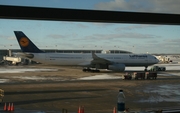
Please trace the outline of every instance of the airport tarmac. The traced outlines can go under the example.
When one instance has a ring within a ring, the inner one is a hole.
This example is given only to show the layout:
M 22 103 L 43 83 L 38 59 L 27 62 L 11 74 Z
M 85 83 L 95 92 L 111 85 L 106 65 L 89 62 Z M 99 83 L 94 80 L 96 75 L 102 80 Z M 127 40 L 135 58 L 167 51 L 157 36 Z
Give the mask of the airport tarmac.
M 126 97 L 126 107 L 130 108 L 131 111 L 138 110 L 154 110 L 166 108 L 176 108 L 180 106 L 180 86 L 179 82 L 180 78 L 180 64 L 158 64 L 161 65 L 166 66 L 167 71 L 158 73 L 157 80 L 122 80 L 123 76 L 126 72 L 120 73 L 115 73 L 107 71 L 96 73 L 82 72 L 82 69 L 78 67 L 67 67 L 38 65 L 36 66 L 12 66 L 0 67 L 0 88 L 5 91 L 4 102 L 10 103 L 8 102 L 14 103 L 15 109 L 15 113 L 25 113 L 61 113 L 61 109 L 67 109 L 69 113 L 76 113 L 79 106 L 82 105 L 85 109 L 85 113 L 111 113 L 117 102 L 117 96 L 119 89 L 123 89 Z M 125 71 L 139 71 L 144 70 L 144 67 L 127 67 Z M 4 104 L 3 102 L 0 109 L 2 113 L 2 111 Z

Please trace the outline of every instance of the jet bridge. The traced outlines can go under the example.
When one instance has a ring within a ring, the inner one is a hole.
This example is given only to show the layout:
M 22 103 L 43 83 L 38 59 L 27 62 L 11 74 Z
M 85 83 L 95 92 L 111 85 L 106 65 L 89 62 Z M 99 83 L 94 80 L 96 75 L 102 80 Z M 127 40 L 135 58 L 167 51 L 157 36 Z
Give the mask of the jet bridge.
M 3 60 L 10 62 L 15 65 L 19 63 L 21 63 L 21 58 L 19 57 L 11 57 L 5 56 L 4 55 Z

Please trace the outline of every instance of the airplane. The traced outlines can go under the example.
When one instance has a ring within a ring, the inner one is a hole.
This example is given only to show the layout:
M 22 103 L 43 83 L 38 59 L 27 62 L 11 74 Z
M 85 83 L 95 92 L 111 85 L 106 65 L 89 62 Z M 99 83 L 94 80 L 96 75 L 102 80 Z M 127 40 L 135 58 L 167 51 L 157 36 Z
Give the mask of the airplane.
M 138 67 L 143 66 L 145 67 L 145 71 L 147 71 L 147 67 L 154 64 L 158 63 L 159 61 L 157 58 L 152 55 L 148 54 L 131 54 L 133 53 L 127 54 L 114 54 L 92 53 L 47 53 L 39 49 L 22 31 L 14 31 L 16 37 L 20 47 L 22 51 L 23 52 L 18 54 L 22 57 L 25 57 L 34 61 L 46 64 L 54 65 L 69 66 L 80 66 L 84 67 L 82 71 L 99 72 L 99 69 L 107 69 L 107 70 L 123 72 L 124 71 L 126 66 L 134 66 Z

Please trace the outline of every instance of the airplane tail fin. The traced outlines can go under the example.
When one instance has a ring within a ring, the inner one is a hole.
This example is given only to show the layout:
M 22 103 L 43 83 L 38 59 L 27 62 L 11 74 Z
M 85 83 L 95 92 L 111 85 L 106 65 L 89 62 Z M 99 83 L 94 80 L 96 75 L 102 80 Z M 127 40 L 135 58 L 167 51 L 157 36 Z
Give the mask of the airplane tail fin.
M 14 31 L 16 37 L 20 47 L 22 51 L 22 52 L 26 52 L 39 53 L 43 53 L 43 51 L 38 48 L 22 31 Z

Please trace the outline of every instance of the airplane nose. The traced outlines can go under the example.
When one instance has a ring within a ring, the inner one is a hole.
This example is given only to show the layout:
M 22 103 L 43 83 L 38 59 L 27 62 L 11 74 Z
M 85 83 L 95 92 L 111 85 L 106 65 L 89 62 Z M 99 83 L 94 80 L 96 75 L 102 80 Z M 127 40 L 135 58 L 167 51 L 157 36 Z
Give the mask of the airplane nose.
M 160 62 L 157 58 L 155 62 L 158 63 Z

